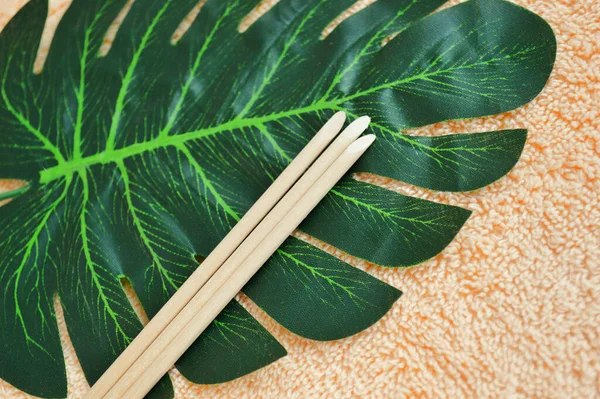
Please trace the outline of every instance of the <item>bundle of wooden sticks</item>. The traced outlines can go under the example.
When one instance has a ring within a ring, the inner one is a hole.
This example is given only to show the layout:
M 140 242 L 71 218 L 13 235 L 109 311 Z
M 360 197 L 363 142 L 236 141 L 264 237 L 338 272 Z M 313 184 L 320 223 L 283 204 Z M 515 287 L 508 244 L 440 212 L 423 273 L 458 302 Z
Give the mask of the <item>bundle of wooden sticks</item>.
M 359 137 L 367 128 L 371 119 L 367 117 L 358 118 L 339 134 L 345 121 L 345 113 L 337 112 L 321 129 L 210 254 L 198 268 L 154 317 L 90 390 L 86 398 L 91 399 L 143 398 L 217 316 L 284 241 L 376 139 L 374 135 Z

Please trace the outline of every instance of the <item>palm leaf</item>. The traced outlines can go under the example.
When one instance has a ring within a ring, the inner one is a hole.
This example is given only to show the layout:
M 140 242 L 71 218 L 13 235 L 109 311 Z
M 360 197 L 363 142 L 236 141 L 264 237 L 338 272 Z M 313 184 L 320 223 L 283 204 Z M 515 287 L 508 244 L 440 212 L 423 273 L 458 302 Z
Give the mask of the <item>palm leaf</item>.
M 70 336 L 88 381 L 93 383 L 143 327 L 123 291 L 122 279 L 129 280 L 150 318 L 198 266 L 195 256 L 206 256 L 318 129 L 335 111 L 344 110 L 351 116 L 370 114 L 378 140 L 354 171 L 375 173 L 434 190 L 465 191 L 484 187 L 506 174 L 516 164 L 527 136 L 524 129 L 432 137 L 408 136 L 402 130 L 452 119 L 479 117 L 516 109 L 539 94 L 552 70 L 556 45 L 552 30 L 542 19 L 524 9 L 502 0 L 473 0 L 430 15 L 444 0 L 380 0 L 341 23 L 325 40 L 318 34 L 355 0 L 282 0 L 242 34 L 236 28 L 258 2 L 254 0 L 208 0 L 187 33 L 174 45 L 169 38 L 197 0 L 137 0 L 124 21 L 107 56 L 98 53 L 107 30 L 125 4 L 125 0 L 74 0 L 57 30 L 45 67 L 38 75 L 32 69 L 47 12 L 46 0 L 31 0 L 0 34 L 0 177 L 27 181 L 27 188 L 2 195 L 15 198 L 0 209 L 0 284 L 4 287 L 0 328 L 0 377 L 27 392 L 44 397 L 66 396 L 65 369 L 53 304 L 54 294 L 58 294 Z M 401 292 L 302 240 L 290 238 L 243 291 L 280 324 L 306 338 L 328 340 L 350 336 L 368 327 L 388 311 Z M 388 267 L 411 266 L 436 255 L 452 240 L 468 217 L 468 210 L 409 197 L 348 178 L 339 184 L 301 227 L 303 231 L 354 256 Z M 283 347 L 240 305 L 234 300 L 177 364 L 184 376 L 198 384 L 229 381 L 273 362 L 285 354 Z M 150 395 L 171 398 L 172 385 L 166 376 Z M 392 34 L 398 35 L 383 48 L 381 42 Z

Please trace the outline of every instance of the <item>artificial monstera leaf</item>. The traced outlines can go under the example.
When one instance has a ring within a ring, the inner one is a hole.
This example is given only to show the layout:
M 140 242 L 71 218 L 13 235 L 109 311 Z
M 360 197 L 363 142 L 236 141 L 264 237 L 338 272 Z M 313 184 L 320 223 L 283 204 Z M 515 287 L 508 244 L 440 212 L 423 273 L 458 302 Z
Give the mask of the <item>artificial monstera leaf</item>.
M 31 72 L 47 12 L 47 0 L 31 0 L 0 34 L 0 177 L 26 180 L 27 187 L 4 195 L 14 199 L 0 209 L 0 284 L 3 288 L 0 328 L 0 377 L 27 392 L 44 397 L 66 396 L 65 369 L 54 308 L 54 295 L 58 297 L 75 350 L 89 383 L 93 383 L 143 327 L 123 291 L 122 280 L 129 280 L 150 318 L 198 266 L 195 256 L 206 256 L 318 129 L 335 111 L 371 115 L 377 142 L 354 170 L 375 173 L 435 190 L 464 191 L 484 187 L 507 173 L 519 158 L 527 134 L 522 130 L 426 137 L 403 135 L 402 130 L 445 120 L 489 115 L 517 108 L 534 98 L 542 89 L 552 69 L 555 52 L 555 36 L 542 18 L 503 0 L 474 0 L 434 13 L 444 0 L 380 0 L 344 21 L 324 40 L 319 33 L 355 0 L 282 0 L 243 33 L 237 30 L 240 21 L 256 6 L 257 0 L 208 0 L 186 34 L 174 44 L 170 37 L 198 0 L 136 0 L 121 26 L 108 55 L 98 52 L 109 27 L 127 0 L 74 0 L 58 27 L 45 66 L 38 75 Z M 386 313 L 401 292 L 302 240 L 290 237 L 245 289 L 248 296 L 283 326 L 304 337 L 321 340 L 339 339 L 362 331 Z M 300 228 L 311 235 L 354 256 L 388 267 L 411 266 L 437 254 L 450 242 L 469 216 L 466 210 L 406 196 L 348 178 L 339 183 Z M 177 363 L 184 376 L 198 384 L 228 381 L 268 364 L 286 354 L 282 346 L 235 300 Z M 150 395 L 157 397 L 172 397 L 171 383 L 166 376 Z M 383 39 L 395 33 L 395 38 L 382 48 Z

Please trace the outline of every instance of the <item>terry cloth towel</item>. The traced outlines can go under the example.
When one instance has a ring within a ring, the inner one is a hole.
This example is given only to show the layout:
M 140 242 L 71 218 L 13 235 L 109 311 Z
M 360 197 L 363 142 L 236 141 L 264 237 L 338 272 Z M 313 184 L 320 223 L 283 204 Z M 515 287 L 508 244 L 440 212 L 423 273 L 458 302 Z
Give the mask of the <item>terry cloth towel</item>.
M 452 243 L 439 256 L 409 270 L 386 269 L 345 257 L 349 262 L 406 292 L 381 321 L 358 335 L 335 342 L 315 342 L 297 337 L 276 324 L 243 297 L 242 302 L 289 350 L 289 355 L 264 369 L 229 383 L 212 386 L 193 385 L 173 371 L 177 398 L 548 398 L 600 398 L 600 105 L 600 3 L 596 0 L 515 0 L 549 21 L 558 38 L 558 53 L 555 68 L 547 87 L 534 101 L 519 110 L 487 118 L 437 124 L 416 131 L 428 135 L 527 127 L 530 134 L 521 159 L 508 176 L 484 189 L 464 194 L 436 193 L 380 178 L 369 180 L 390 189 L 470 209 L 474 213 Z M 58 309 L 68 374 L 69 398 L 80 398 L 89 390 Z M 0 22 L 4 24 L 25 0 L 0 0 Z M 68 0 L 52 0 L 50 31 L 66 8 Z M 0 381 L 0 398 L 13 399 L 31 397 Z M 6 190 L 18 183 L 3 182 L 0 189 Z M 263 4 L 255 16 L 269 7 L 273 0 Z M 362 0 L 355 10 L 370 2 Z

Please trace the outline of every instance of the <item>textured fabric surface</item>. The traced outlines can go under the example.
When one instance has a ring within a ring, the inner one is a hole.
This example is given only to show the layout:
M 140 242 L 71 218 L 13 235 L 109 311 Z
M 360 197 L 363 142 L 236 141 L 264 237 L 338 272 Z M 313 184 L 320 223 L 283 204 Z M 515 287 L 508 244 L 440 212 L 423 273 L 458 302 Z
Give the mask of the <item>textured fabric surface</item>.
M 600 127 L 600 2 L 593 0 L 517 0 L 520 4 L 541 15 L 553 26 L 559 43 L 556 66 L 547 87 L 533 102 L 519 110 L 488 118 L 439 124 L 417 130 L 428 135 L 526 127 L 530 134 L 521 160 L 509 175 L 485 189 L 465 194 L 436 193 L 372 176 L 359 177 L 396 191 L 468 208 L 475 212 L 449 247 L 434 259 L 407 270 L 384 269 L 340 255 L 347 261 L 404 291 L 404 295 L 378 324 L 354 337 L 334 342 L 315 342 L 297 337 L 272 321 L 244 297 L 241 302 L 284 344 L 290 354 L 272 365 L 230 383 L 213 386 L 192 385 L 174 372 L 177 398 L 393 398 L 413 397 L 492 398 L 600 398 Z M 69 398 L 81 398 L 88 388 L 58 310 L 68 372 Z M 0 0 L 0 23 L 5 23 L 24 0 Z M 30 398 L 8 384 L 0 381 L 0 398 Z M 52 21 L 56 21 L 69 0 L 53 0 Z M 6 190 L 16 182 L 2 182 L 0 188 Z

